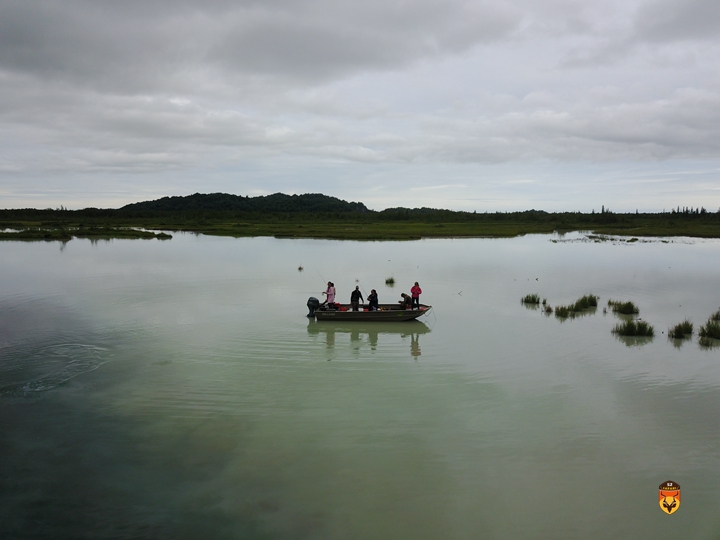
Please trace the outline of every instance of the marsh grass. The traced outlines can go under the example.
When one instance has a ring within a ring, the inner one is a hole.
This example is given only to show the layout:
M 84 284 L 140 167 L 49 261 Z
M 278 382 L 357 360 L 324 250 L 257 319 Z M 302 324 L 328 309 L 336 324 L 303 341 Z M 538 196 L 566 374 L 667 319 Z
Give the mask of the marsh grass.
M 571 306 L 571 310 L 577 312 L 583 311 L 587 310 L 591 308 L 597 307 L 599 297 L 591 294 L 583 296 L 579 299 Z
M 393 276 L 386 278 L 385 283 L 387 285 L 392 287 L 395 283 L 395 280 Z
M 634 315 L 639 314 L 639 309 L 634 303 L 630 301 L 624 302 L 612 300 L 608 300 L 608 305 L 614 313 L 618 313 L 628 315 Z
M 582 297 L 572 304 L 565 306 L 555 306 L 555 316 L 560 319 L 573 318 L 582 315 L 587 314 L 590 310 L 594 310 L 597 306 L 598 297 L 594 295 L 590 294 Z
M 124 227 L 95 226 L 87 227 L 81 226 L 70 228 L 60 226 L 51 228 L 28 228 L 12 232 L 0 232 L 0 240 L 27 240 L 32 241 L 39 240 L 52 241 L 57 240 L 66 242 L 74 238 L 80 238 L 93 240 L 98 239 L 104 240 L 115 239 L 151 239 L 156 238 L 161 240 L 172 239 L 171 235 L 163 232 L 157 233 L 150 231 Z
M 720 346 L 720 309 L 710 316 L 705 325 L 701 326 L 698 333 L 699 337 L 699 345 L 703 348 L 715 348 Z
M 613 328 L 612 332 L 621 336 L 629 336 L 652 337 L 654 336 L 654 330 L 653 326 L 646 322 L 641 320 L 627 320 L 619 323 Z
M 700 338 L 711 339 L 715 339 L 720 340 L 720 321 L 715 320 L 710 318 L 705 325 L 701 326 L 698 333 Z
M 521 299 L 521 302 L 525 304 L 540 304 L 540 299 L 539 295 L 535 294 L 529 294 L 527 295 Z
M 690 320 L 686 319 L 683 322 L 676 325 L 668 330 L 668 337 L 671 339 L 686 339 L 691 337 L 693 333 L 693 324 Z

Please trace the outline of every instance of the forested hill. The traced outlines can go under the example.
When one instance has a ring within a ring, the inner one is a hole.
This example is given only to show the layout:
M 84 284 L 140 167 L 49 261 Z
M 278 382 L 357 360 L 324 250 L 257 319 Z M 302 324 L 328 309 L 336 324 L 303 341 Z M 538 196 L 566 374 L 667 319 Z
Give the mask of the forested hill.
M 74 237 L 91 238 L 131 238 L 162 237 L 147 230 L 181 231 L 230 236 L 265 236 L 370 240 L 403 240 L 427 237 L 498 237 L 532 233 L 549 233 L 555 231 L 592 231 L 603 234 L 632 235 L 635 242 L 639 236 L 686 236 L 720 238 L 720 212 L 708 212 L 703 208 L 678 208 L 660 213 L 615 213 L 603 207 L 599 213 L 564 212 L 550 213 L 539 210 L 512 212 L 472 212 L 425 208 L 390 208 L 380 211 L 369 210 L 362 202 L 349 202 L 322 194 L 287 195 L 280 193 L 266 196 L 250 197 L 219 193 L 209 194 L 196 194 L 183 197 L 169 197 L 126 205 L 118 209 L 85 208 L 81 210 L 53 209 L 0 209 L 0 240 L 52 240 L 67 241 Z
M 134 215 L 164 213 L 202 213 L 206 212 L 259 213 L 316 213 L 320 214 L 333 213 L 368 213 L 368 209 L 362 202 L 349 202 L 333 197 L 321 194 L 288 195 L 280 193 L 264 196 L 251 197 L 220 193 L 204 194 L 196 193 L 188 196 L 164 197 L 160 199 L 130 204 L 121 208 L 120 213 L 128 215 Z

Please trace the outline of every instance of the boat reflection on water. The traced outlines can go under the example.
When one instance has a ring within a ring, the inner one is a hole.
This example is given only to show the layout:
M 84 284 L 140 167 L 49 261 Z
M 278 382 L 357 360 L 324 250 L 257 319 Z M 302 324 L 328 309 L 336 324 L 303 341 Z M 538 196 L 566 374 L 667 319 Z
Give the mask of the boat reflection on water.
M 342 339 L 342 336 L 349 335 L 349 341 L 352 349 L 359 351 L 367 345 L 372 352 L 387 345 L 389 350 L 396 348 L 409 340 L 410 353 L 414 358 L 422 355 L 418 336 L 431 332 L 430 328 L 422 322 L 416 320 L 404 322 L 392 322 L 388 323 L 376 322 L 365 323 L 361 322 L 352 322 L 338 323 L 310 320 L 307 329 L 309 335 L 324 336 L 326 344 L 328 349 L 333 349 L 336 344 L 336 338 Z

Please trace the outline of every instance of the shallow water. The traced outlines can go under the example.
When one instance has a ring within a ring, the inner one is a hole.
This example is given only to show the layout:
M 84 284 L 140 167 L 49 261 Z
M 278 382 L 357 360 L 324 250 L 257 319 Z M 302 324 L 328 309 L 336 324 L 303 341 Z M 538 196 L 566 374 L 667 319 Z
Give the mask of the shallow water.
M 345 242 L 310 240 L 240 239 L 177 235 L 169 242 L 130 240 L 95 242 L 76 240 L 66 243 L 0 243 L 0 538 L 257 538 L 290 539 L 641 538 L 672 534 L 688 538 L 719 538 L 720 530 L 720 349 L 700 348 L 696 341 L 670 342 L 662 332 L 689 316 L 698 328 L 719 305 L 720 240 L 690 240 L 642 243 L 568 241 L 583 238 L 536 235 L 512 239 L 427 240 L 416 242 Z M 305 318 L 307 297 L 319 295 L 328 279 L 335 282 L 340 301 L 347 301 L 354 286 L 377 289 L 382 302 L 394 301 L 417 280 L 432 311 L 415 323 L 363 324 L 316 323 Z M 601 311 L 609 298 L 634 301 L 658 333 L 653 340 L 619 340 L 610 331 L 618 319 Z M 520 297 L 536 292 L 552 305 L 567 304 L 588 293 L 600 295 L 600 308 L 593 314 L 562 322 L 520 304 Z M 682 507 L 670 517 L 657 504 L 657 486 L 668 479 L 682 486 Z M 394 289 L 384 286 L 389 275 L 397 280 Z

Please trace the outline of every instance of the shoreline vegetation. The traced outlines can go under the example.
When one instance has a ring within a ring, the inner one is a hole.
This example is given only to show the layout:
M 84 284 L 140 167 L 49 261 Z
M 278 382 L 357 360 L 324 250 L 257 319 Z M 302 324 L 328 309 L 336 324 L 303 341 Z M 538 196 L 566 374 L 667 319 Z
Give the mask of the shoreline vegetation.
M 98 227 L 81 227 L 70 223 L 65 226 L 44 227 L 40 226 L 30 226 L 24 229 L 19 228 L 12 231 L 0 231 L 0 240 L 47 241 L 57 241 L 66 242 L 76 238 L 84 238 L 92 240 L 129 239 L 150 239 L 169 240 L 173 236 L 164 232 L 156 232 L 134 228 L 106 226 Z M 1 223 L 0 228 L 3 228 Z
M 539 210 L 483 213 L 424 208 L 392 208 L 381 211 L 370 210 L 363 203 L 346 201 L 320 194 L 292 195 L 280 194 L 252 197 L 216 193 L 164 198 L 131 204 L 118 209 L 87 208 L 82 210 L 52 209 L 0 209 L 0 240 L 69 240 L 73 238 L 167 238 L 171 235 L 150 231 L 172 231 L 236 237 L 273 236 L 279 238 L 302 238 L 368 240 L 415 240 L 424 238 L 511 237 L 534 233 L 543 234 L 587 231 L 593 234 L 639 237 L 647 236 L 720 238 L 720 212 L 710 212 L 702 208 L 676 208 L 660 213 L 615 213 L 602 207 L 600 211 L 551 213 Z

